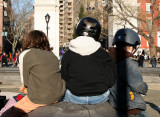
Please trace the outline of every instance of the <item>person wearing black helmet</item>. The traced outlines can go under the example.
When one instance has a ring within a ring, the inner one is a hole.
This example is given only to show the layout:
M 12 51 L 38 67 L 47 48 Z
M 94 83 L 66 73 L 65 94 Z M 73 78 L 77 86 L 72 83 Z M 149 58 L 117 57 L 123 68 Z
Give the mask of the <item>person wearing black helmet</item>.
M 136 51 L 137 50 L 139 45 L 140 45 L 140 41 L 139 37 L 136 32 L 131 29 L 125 28 L 117 31 L 114 37 L 112 45 L 117 47 L 111 48 L 109 50 L 110 54 L 111 54 L 115 61 L 117 65 L 117 80 L 114 86 L 111 88 L 110 89 L 109 103 L 120 112 L 125 112 L 126 116 L 138 117 L 148 117 L 147 113 L 146 112 L 146 104 L 141 95 L 141 94 L 145 95 L 146 94 L 148 90 L 148 86 L 147 85 L 143 80 L 142 76 L 138 68 L 137 63 L 134 59 L 133 57 L 135 57 L 133 55 Z
M 108 95 L 109 97 L 110 92 L 108 89 L 112 87 L 114 85 L 116 78 L 116 69 L 115 64 L 110 54 L 101 48 L 101 44 L 98 42 L 101 31 L 101 26 L 99 22 L 95 19 L 90 17 L 86 17 L 82 19 L 81 19 L 76 28 L 76 32 L 78 36 L 76 39 L 71 40 L 69 45 L 69 49 L 64 55 L 62 59 L 61 72 L 62 78 L 66 81 L 67 89 L 65 94 L 64 101 L 77 104 L 100 104 L 108 100 Z

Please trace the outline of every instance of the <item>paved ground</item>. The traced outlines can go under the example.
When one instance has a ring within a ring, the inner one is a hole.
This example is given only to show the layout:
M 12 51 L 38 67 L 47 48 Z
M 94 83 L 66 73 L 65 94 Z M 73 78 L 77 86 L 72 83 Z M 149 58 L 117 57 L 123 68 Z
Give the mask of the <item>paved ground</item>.
M 149 116 L 150 117 L 160 117 L 160 90 L 149 90 L 146 96 L 144 96 L 144 100 L 146 101 L 147 107 L 147 112 Z
M 160 68 L 156 68 L 155 69 L 150 68 L 150 70 L 153 70 L 153 72 L 143 76 L 144 80 L 148 84 L 149 88 L 148 92 L 146 96 L 143 96 L 145 101 L 146 101 L 147 107 L 147 112 L 149 116 L 150 117 L 160 117 L 160 77 L 159 73 L 160 74 L 159 70 Z M 5 86 L 4 84 L 2 88 L 2 84 L 0 87 L 2 91 L 0 94 L 1 95 L 7 95 L 7 99 L 8 98 L 13 95 L 17 94 L 19 89 L 17 88 L 19 87 L 9 87 L 9 85 L 5 84 Z M 155 72 L 158 73 L 157 76 L 152 76 Z M 150 64 L 146 64 L 146 67 L 152 67 L 148 65 Z M 146 73 L 145 69 L 144 70 Z M 157 66 L 159 67 L 159 65 Z M 5 77 L 7 77 L 6 75 Z M 0 80 L 2 80 L 1 78 Z M 16 93 L 13 93 L 14 92 Z

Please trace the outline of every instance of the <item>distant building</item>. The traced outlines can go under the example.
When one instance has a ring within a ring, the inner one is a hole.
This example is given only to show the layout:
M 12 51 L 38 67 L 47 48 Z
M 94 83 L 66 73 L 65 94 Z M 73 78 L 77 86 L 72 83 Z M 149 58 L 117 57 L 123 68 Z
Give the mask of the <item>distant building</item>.
M 3 29 L 3 0 L 0 0 L 0 53 L 2 53 L 3 39 L 2 35 Z
M 71 39 L 73 39 L 73 37 L 74 29 L 79 21 L 80 20 L 78 16 L 80 11 L 80 7 L 82 3 L 83 6 L 84 8 L 84 13 L 89 15 L 86 16 L 94 17 L 99 20 L 102 26 L 102 29 L 104 29 L 104 27 L 108 28 L 106 27 L 108 26 L 104 25 L 103 14 L 103 6 L 104 0 L 59 0 L 59 10 L 60 8 L 59 17 L 59 29 L 60 47 L 67 47 Z
M 144 21 L 148 22 L 151 26 L 153 20 L 151 12 L 151 5 L 150 0 L 121 0 L 124 2 L 129 4 L 129 7 L 131 7 L 135 8 L 135 14 L 140 15 L 138 14 L 143 14 L 144 16 Z M 109 46 L 113 46 L 112 45 L 113 38 L 117 30 L 121 28 L 131 28 L 133 27 L 124 20 L 121 20 L 121 18 L 116 18 L 116 15 L 120 14 L 115 10 L 114 6 L 113 8 L 113 12 L 108 16 L 109 21 L 108 22 L 108 34 L 109 42 Z M 144 49 L 149 55 L 149 45 L 147 41 L 143 36 L 139 35 L 139 36 L 141 40 L 141 44 L 136 54 L 141 54 Z M 155 34 L 154 36 L 155 46 L 160 47 L 160 27 Z M 135 27 L 141 27 L 139 28 L 143 29 L 143 26 L 139 21 L 134 18 L 130 17 L 129 20 L 133 23 Z M 156 5 L 157 9 L 155 11 L 155 17 L 160 11 L 160 0 L 156 0 Z M 156 27 L 160 26 L 160 19 L 159 17 L 159 21 L 155 22 L 157 23 L 157 25 Z M 115 1 L 113 0 L 113 5 L 115 5 Z M 118 5 L 117 8 L 119 8 L 120 9 Z M 147 32 L 144 33 L 147 34 Z M 138 33 L 136 30 L 135 31 Z
M 0 0 L 0 53 L 2 53 L 2 51 L 7 51 L 8 47 L 7 45 L 7 47 L 5 46 L 9 43 L 8 42 L 5 38 L 8 36 L 8 32 L 10 27 L 8 26 L 10 25 L 9 16 L 8 14 L 11 7 L 11 0 Z
M 138 5 L 139 9 L 139 11 L 145 15 L 146 16 L 144 20 L 148 21 L 150 24 L 151 26 L 152 24 L 153 18 L 151 12 L 151 4 L 149 0 L 137 0 Z M 142 36 L 140 36 L 141 41 L 141 45 L 139 49 L 139 53 L 143 52 L 141 51 L 143 50 L 147 50 L 145 51 L 149 50 L 149 45 L 146 39 Z M 155 46 L 160 47 L 160 28 L 155 32 L 154 38 L 155 40 L 154 39 L 155 43 Z M 153 15 L 157 16 L 159 14 L 160 10 L 160 0 L 157 0 L 156 3 L 158 9 L 156 11 L 155 9 L 155 14 Z M 157 20 L 157 25 L 156 27 L 160 26 L 160 17 L 158 21 Z M 142 26 L 139 22 L 138 24 L 142 29 Z
M 80 5 L 80 0 L 59 0 L 59 10 L 60 8 L 59 15 L 59 32 L 60 36 L 59 34 L 60 42 L 60 47 L 67 47 L 69 43 L 70 40 L 73 39 L 73 31 L 75 26 L 78 22 L 78 16 Z

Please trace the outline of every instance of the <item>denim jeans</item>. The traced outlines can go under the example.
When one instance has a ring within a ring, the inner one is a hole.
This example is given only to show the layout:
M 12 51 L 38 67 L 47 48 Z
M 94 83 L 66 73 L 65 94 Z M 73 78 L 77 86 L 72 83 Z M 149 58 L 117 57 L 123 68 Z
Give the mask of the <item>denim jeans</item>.
M 63 100 L 66 102 L 78 104 L 100 104 L 108 100 L 109 98 L 110 91 L 109 90 L 102 94 L 103 95 L 91 96 L 76 96 L 73 94 L 67 89 L 65 93 L 65 96 Z
M 156 67 L 156 63 L 152 63 L 152 67 Z

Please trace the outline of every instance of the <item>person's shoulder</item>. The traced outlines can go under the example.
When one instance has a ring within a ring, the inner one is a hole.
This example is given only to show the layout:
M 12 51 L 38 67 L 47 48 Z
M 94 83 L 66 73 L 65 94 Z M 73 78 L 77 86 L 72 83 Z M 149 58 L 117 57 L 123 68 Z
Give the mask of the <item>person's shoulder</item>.
M 112 57 L 110 53 L 106 50 L 102 49 L 104 48 L 99 48 L 97 52 L 99 52 L 100 55 L 106 58 L 111 59 L 112 59 Z
M 98 53 L 106 56 L 110 56 L 109 52 L 102 48 L 100 48 L 94 53 Z
M 64 53 L 63 52 L 63 57 L 66 56 L 70 56 L 74 54 L 78 54 L 74 52 L 69 49 Z
M 20 52 L 19 58 L 21 58 L 28 54 L 31 50 L 32 49 L 26 49 L 28 50 L 24 50 L 21 54 Z
M 135 58 L 131 57 L 124 59 L 126 60 L 125 63 L 126 64 L 131 67 L 137 67 L 138 69 L 137 60 L 136 62 Z

